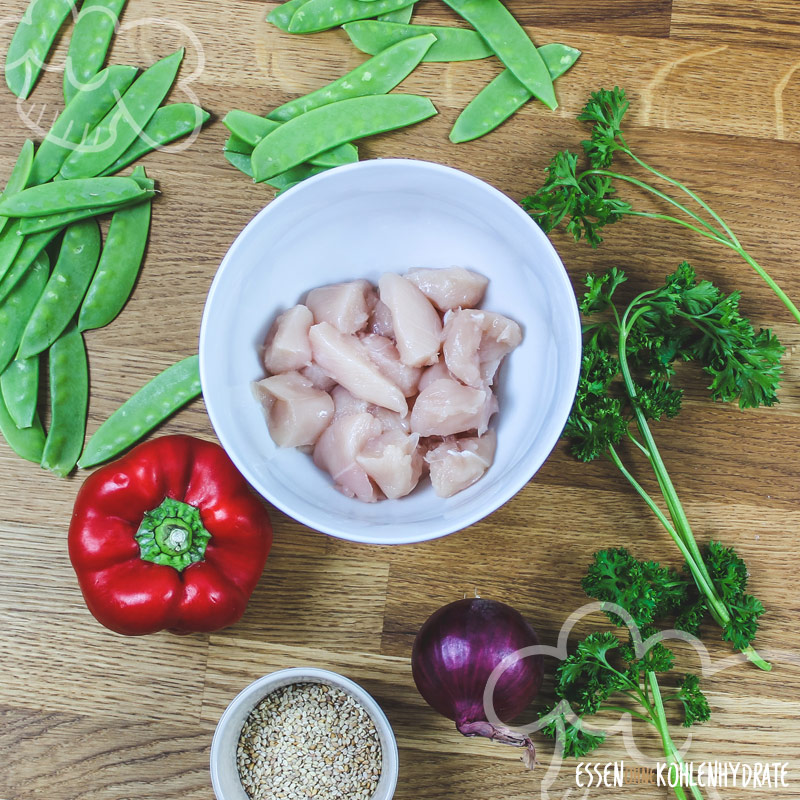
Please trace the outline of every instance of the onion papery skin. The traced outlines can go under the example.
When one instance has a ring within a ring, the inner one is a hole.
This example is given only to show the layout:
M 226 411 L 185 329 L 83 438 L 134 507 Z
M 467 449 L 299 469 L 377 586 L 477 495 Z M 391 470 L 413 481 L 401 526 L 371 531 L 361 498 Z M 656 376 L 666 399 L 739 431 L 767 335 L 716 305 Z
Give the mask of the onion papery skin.
M 412 675 L 422 697 L 440 714 L 455 721 L 458 728 L 467 735 L 489 735 L 481 732 L 482 727 L 470 724 L 487 720 L 483 700 L 485 687 L 493 670 L 506 657 L 523 648 L 540 644 L 535 631 L 519 612 L 504 603 L 481 598 L 470 598 L 451 603 L 439 609 L 424 623 L 415 640 L 412 652 Z M 520 714 L 538 693 L 543 678 L 543 657 L 538 654 L 520 660 L 505 670 L 496 685 L 493 699 L 497 717 L 508 722 Z

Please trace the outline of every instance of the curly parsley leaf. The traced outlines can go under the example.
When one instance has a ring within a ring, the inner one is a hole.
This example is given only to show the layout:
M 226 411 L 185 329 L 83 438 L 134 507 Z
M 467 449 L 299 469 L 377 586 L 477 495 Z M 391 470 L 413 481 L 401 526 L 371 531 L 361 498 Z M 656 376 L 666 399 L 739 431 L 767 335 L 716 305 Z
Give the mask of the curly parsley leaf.
M 699 686 L 699 678 L 694 674 L 685 674 L 678 684 L 678 693 L 674 699 L 678 700 L 682 703 L 684 710 L 684 727 L 689 727 L 694 724 L 708 721 L 710 717 L 710 708 L 707 700 Z

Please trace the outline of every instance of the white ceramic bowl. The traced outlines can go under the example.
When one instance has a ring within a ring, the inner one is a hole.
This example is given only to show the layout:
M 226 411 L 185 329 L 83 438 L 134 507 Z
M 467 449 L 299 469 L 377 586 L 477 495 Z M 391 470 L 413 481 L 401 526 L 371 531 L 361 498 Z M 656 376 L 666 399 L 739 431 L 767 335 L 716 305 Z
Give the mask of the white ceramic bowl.
M 246 226 L 226 254 L 209 291 L 200 332 L 200 370 L 205 404 L 220 442 L 245 477 L 271 503 L 305 525 L 340 538 L 369 543 L 394 544 L 418 542 L 452 533 L 480 520 L 515 495 L 534 475 L 556 444 L 573 402 L 580 365 L 580 324 L 576 301 L 566 271 L 547 237 L 515 202 L 488 184 L 461 171 L 433 163 L 401 159 L 379 159 L 352 164 L 319 174 L 277 197 Z M 449 499 L 437 498 L 427 480 L 405 499 L 368 504 L 343 496 L 304 452 L 277 448 L 268 434 L 262 410 L 251 394 L 250 383 L 265 376 L 258 351 L 272 322 L 281 311 L 296 304 L 312 287 L 365 277 L 375 283 L 384 271 L 404 272 L 413 267 L 444 267 L 459 265 L 486 275 L 490 281 L 483 308 L 510 316 L 523 327 L 524 341 L 503 363 L 498 393 L 501 411 L 492 419 L 499 441 L 494 464 L 478 483 Z
M 394 796 L 398 775 L 398 749 L 391 725 L 379 705 L 364 689 L 349 679 L 337 673 L 322 669 L 305 667 L 281 670 L 267 675 L 250 684 L 233 699 L 221 717 L 212 740 L 210 760 L 210 769 L 213 789 L 217 800 L 249 800 L 239 778 L 236 756 L 239 737 L 245 721 L 252 710 L 267 695 L 281 687 L 296 683 L 322 683 L 339 688 L 355 698 L 370 716 L 377 729 L 382 751 L 382 769 L 378 785 L 371 800 L 389 800 Z

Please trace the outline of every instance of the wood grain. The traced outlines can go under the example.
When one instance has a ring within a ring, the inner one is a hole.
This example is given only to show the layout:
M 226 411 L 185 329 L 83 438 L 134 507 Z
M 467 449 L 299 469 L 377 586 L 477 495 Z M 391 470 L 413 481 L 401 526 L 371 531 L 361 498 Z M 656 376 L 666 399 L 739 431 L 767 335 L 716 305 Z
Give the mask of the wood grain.
M 363 684 L 381 703 L 395 727 L 402 755 L 397 800 L 516 800 L 575 797 L 574 765 L 554 762 L 550 743 L 539 741 L 541 766 L 532 775 L 522 771 L 514 750 L 464 738 L 423 703 L 411 680 L 409 653 L 417 629 L 438 605 L 475 592 L 514 604 L 534 623 L 544 643 L 555 644 L 566 616 L 586 603 L 579 582 L 596 548 L 616 545 L 677 566 L 675 547 L 610 463 L 578 464 L 561 442 L 531 483 L 488 519 L 445 539 L 403 548 L 373 548 L 324 537 L 273 511 L 276 545 L 242 622 L 213 636 L 123 638 L 99 627 L 84 606 L 66 551 L 66 528 L 83 473 L 62 481 L 17 458 L 0 442 L 0 597 L 3 624 L 0 628 L 0 799 L 14 800 L 211 800 L 207 759 L 215 722 L 231 698 L 248 682 L 276 668 L 305 664 L 337 669 Z M 705 195 L 789 294 L 800 299 L 800 244 L 800 76 L 796 52 L 800 7 L 794 0 L 554 0 L 548 3 L 508 2 L 537 42 L 560 41 L 579 47 L 584 55 L 557 87 L 561 106 L 553 114 L 531 103 L 491 135 L 471 144 L 451 145 L 446 136 L 458 112 L 500 68 L 496 61 L 423 65 L 405 81 L 402 90 L 430 95 L 441 114 L 424 124 L 363 142 L 362 157 L 409 156 L 447 163 L 485 179 L 517 201 L 539 185 L 547 161 L 559 148 L 577 148 L 586 131 L 574 118 L 592 89 L 624 85 L 632 100 L 628 138 L 638 152 Z M 687 399 L 681 417 L 655 426 L 663 454 L 699 540 L 719 539 L 737 548 L 751 567 L 751 589 L 767 606 L 757 645 L 776 662 L 770 675 L 736 664 L 705 678 L 713 721 L 691 732 L 691 760 L 788 761 L 790 785 L 775 792 L 730 788 L 707 798 L 800 798 L 800 673 L 797 586 L 800 519 L 800 329 L 746 263 L 710 242 L 648 220 L 627 220 L 608 230 L 598 251 L 556 232 L 552 238 L 578 290 L 584 273 L 617 264 L 629 271 L 628 295 L 659 281 L 683 259 L 727 290 L 742 289 L 742 308 L 757 324 L 774 328 L 787 347 L 780 407 L 750 412 L 707 402 L 702 375 L 681 369 Z M 196 351 L 202 305 L 218 264 L 240 229 L 274 194 L 239 175 L 220 155 L 226 132 L 218 120 L 233 106 L 259 113 L 317 87 L 364 60 L 341 31 L 293 38 L 263 21 L 273 3 L 233 0 L 213 5 L 192 0 L 137 0 L 128 4 L 111 61 L 144 66 L 183 44 L 188 54 L 171 101 L 197 100 L 214 118 L 189 149 L 171 148 L 143 160 L 159 187 L 146 263 L 130 303 L 112 326 L 87 334 L 92 384 L 88 434 L 133 392 L 167 365 Z M 25 104 L 0 89 L 0 180 L 8 175 L 24 138 L 39 139 L 58 111 L 68 32 L 58 42 L 52 66 Z M 201 399 L 156 430 L 215 438 Z M 663 787 L 629 786 L 591 790 L 584 797 L 657 799 L 669 796 Z M 0 29 L 0 54 L 4 53 L 26 0 L 7 0 Z M 460 24 L 442 3 L 420 0 L 419 22 Z M 595 756 L 602 762 L 630 758 L 620 737 L 612 737 Z M 706 631 L 713 665 L 725 665 L 731 653 L 712 628 Z M 658 756 L 658 742 L 645 731 L 636 740 L 646 764 Z M 606 623 L 597 613 L 577 623 L 572 638 Z M 626 451 L 647 489 L 656 490 L 640 457 Z M 696 656 L 679 646 L 679 663 L 697 670 Z

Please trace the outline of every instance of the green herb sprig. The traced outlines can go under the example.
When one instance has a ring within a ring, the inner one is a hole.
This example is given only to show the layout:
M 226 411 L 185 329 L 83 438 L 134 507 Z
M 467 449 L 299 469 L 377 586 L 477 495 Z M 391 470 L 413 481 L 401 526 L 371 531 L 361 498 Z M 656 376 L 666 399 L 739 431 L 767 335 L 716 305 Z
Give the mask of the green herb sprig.
M 681 409 L 682 389 L 673 386 L 675 360 L 696 361 L 710 378 L 708 389 L 712 399 L 726 402 L 737 400 L 742 408 L 776 404 L 783 346 L 769 330 L 754 331 L 752 324 L 738 311 L 739 293 L 726 295 L 708 281 L 698 281 L 691 266 L 684 261 L 657 289 L 640 293 L 620 312 L 614 302 L 614 293 L 627 277 L 615 267 L 600 276 L 589 274 L 580 308 L 585 320 L 582 365 L 575 402 L 564 431 L 577 458 L 588 462 L 604 454 L 614 463 L 652 511 L 679 548 L 697 590 L 693 603 L 682 608 L 678 625 L 694 633 L 707 612 L 722 629 L 722 636 L 762 669 L 770 668 L 751 645 L 764 607 L 746 591 L 748 573 L 744 562 L 730 549 L 713 542 L 701 552 L 648 422 L 676 415 Z M 616 447 L 627 438 L 645 455 L 657 479 L 666 509 L 666 514 L 626 467 Z M 610 561 L 605 565 L 617 584 L 625 579 L 625 565 Z M 649 602 L 643 583 L 633 583 L 631 598 Z M 641 581 L 653 581 L 646 572 Z
M 799 323 L 800 311 L 782 289 L 745 249 L 729 226 L 706 202 L 687 186 L 650 166 L 631 150 L 622 132 L 622 123 L 629 104 L 623 89 L 616 87 L 612 90 L 603 89 L 593 93 L 578 119 L 592 124 L 590 139 L 581 142 L 590 168 L 579 172 L 577 155 L 569 151 L 556 153 L 546 170 L 548 178 L 538 191 L 522 200 L 522 205 L 547 234 L 564 222 L 566 229 L 577 241 L 584 237 L 594 248 L 602 242 L 601 229 L 627 216 L 638 216 L 671 222 L 692 230 L 733 250 L 755 270 L 781 300 Z M 630 203 L 617 197 L 615 182 L 624 182 L 641 188 L 673 207 L 681 216 L 634 209 Z M 679 191 L 675 196 L 635 177 L 610 169 L 615 156 L 620 153 L 627 156 L 662 182 Z
M 664 689 L 664 675 L 673 669 L 675 658 L 673 651 L 664 644 L 665 637 L 653 624 L 655 620 L 691 607 L 694 602 L 693 582 L 682 574 L 653 562 L 638 561 L 624 549 L 599 551 L 582 584 L 587 594 L 606 605 L 605 612 L 615 625 L 629 625 L 629 636 L 625 642 L 612 632 L 593 632 L 577 644 L 575 652 L 563 660 L 556 671 L 555 702 L 541 713 L 542 732 L 561 743 L 563 757 L 583 757 L 601 745 L 607 736 L 602 727 L 602 714 L 626 714 L 655 728 L 661 740 L 668 768 L 680 771 L 684 761 L 672 739 L 666 714 L 666 706 L 671 703 L 682 706 L 683 726 L 706 722 L 710 717 L 710 706 L 700 688 L 698 677 L 692 673 L 666 678 L 671 688 Z M 686 800 L 685 789 L 679 784 L 673 788 L 678 799 Z M 699 789 L 692 785 L 691 792 L 695 800 L 703 800 Z M 587 728 L 587 717 L 601 716 Z

